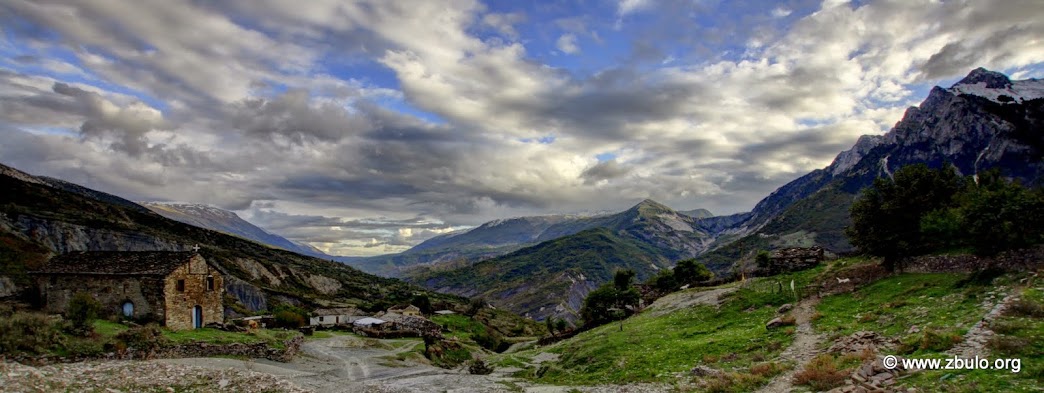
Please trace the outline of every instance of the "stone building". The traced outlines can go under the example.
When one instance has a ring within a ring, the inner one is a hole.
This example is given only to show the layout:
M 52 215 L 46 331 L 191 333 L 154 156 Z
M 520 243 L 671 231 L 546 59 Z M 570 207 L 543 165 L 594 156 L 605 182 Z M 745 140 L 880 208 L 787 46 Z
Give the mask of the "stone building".
M 350 324 L 362 317 L 355 315 L 358 313 L 358 309 L 348 308 L 334 308 L 332 309 L 317 309 L 312 312 L 312 317 L 310 318 L 309 325 L 314 326 L 330 326 L 346 324 Z
M 398 308 L 389 308 L 387 311 L 388 314 L 397 314 L 407 316 L 422 316 L 422 312 L 417 306 L 411 305 L 407 305 L 406 307 Z
M 813 268 L 825 260 L 824 249 L 818 246 L 814 246 L 809 248 L 785 248 L 772 251 L 769 256 L 768 276 L 769 275 L 798 271 Z
M 54 257 L 38 271 L 30 273 L 35 278 L 46 312 L 64 313 L 73 295 L 80 292 L 89 294 L 101 303 L 105 314 L 118 314 L 132 319 L 157 321 L 174 330 L 199 328 L 209 323 L 223 321 L 223 307 L 224 281 L 220 272 L 196 252 L 73 252 Z

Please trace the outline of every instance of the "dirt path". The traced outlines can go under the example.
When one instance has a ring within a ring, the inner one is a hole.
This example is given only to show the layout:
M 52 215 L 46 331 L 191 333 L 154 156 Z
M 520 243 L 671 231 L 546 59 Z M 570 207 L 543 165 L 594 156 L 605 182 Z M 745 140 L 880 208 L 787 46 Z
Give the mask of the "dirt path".
M 984 357 L 988 356 L 988 348 L 985 347 L 989 341 L 995 334 L 990 327 L 991 323 L 1005 311 L 1005 309 L 1018 299 L 1017 294 L 1022 291 L 1017 287 L 1014 289 L 1010 289 L 1010 294 L 1006 296 L 994 305 L 990 307 L 993 299 L 1000 290 L 999 288 L 993 292 L 989 293 L 990 298 L 985 302 L 984 307 L 990 308 L 980 321 L 975 324 L 965 335 L 960 343 L 949 350 L 947 353 L 961 358 L 971 358 L 977 356 Z
M 496 373 L 487 376 L 471 375 L 462 370 L 446 370 L 426 364 L 421 361 L 395 361 L 396 355 L 412 351 L 419 345 L 423 345 L 421 341 L 389 340 L 375 341 L 352 336 L 339 336 L 331 338 L 306 341 L 302 346 L 300 354 L 292 362 L 282 363 L 265 360 L 247 360 L 204 358 L 167 360 L 161 362 L 192 365 L 199 367 L 224 370 L 233 369 L 249 370 L 281 377 L 306 390 L 317 392 L 482 392 L 505 391 L 507 386 L 503 383 L 514 380 L 503 373 Z
M 789 392 L 793 389 L 792 381 L 793 375 L 821 352 L 819 348 L 821 343 L 826 339 L 825 335 L 815 333 L 811 323 L 811 318 L 821 298 L 813 297 L 801 300 L 791 313 L 795 318 L 797 326 L 793 344 L 780 354 L 778 361 L 792 362 L 796 365 L 792 370 L 777 376 L 767 385 L 757 392 L 761 393 L 784 393 Z

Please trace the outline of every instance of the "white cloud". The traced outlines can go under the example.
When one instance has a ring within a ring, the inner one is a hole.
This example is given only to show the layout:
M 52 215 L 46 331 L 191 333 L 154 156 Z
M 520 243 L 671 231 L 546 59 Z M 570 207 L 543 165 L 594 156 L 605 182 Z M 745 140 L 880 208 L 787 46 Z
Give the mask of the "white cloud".
M 619 0 L 617 9 L 617 13 L 619 16 L 623 16 L 640 11 L 646 9 L 652 5 L 653 0 Z
M 504 216 L 623 208 L 647 196 L 681 208 L 704 207 L 721 214 L 747 209 L 774 188 L 814 168 L 822 167 L 864 133 L 882 133 L 897 121 L 907 106 L 919 102 L 919 83 L 960 76 L 977 65 L 1020 73 L 1044 60 L 1044 43 L 1030 38 L 1044 34 L 1044 10 L 1030 2 L 867 2 L 855 8 L 849 2 L 823 2 L 824 8 L 756 39 L 739 58 L 717 55 L 696 59 L 679 51 L 664 51 L 648 64 L 622 64 L 588 73 L 559 69 L 539 61 L 521 13 L 493 13 L 477 1 L 425 2 L 260 1 L 133 3 L 94 0 L 67 4 L 13 0 L 0 6 L 0 13 L 62 36 L 27 36 L 50 75 L 0 67 L 0 162 L 138 199 L 170 199 L 328 219 L 314 225 L 258 213 L 260 223 L 279 227 L 282 234 L 342 253 L 373 253 L 399 250 L 433 235 Z M 597 39 L 581 50 L 577 39 L 614 23 L 583 17 L 559 18 L 547 37 L 563 52 L 581 58 L 596 52 Z M 396 83 L 378 87 L 360 76 L 331 72 L 336 67 L 362 62 L 394 73 Z M 613 3 L 618 18 L 638 12 L 658 12 L 650 0 Z M 50 59 L 44 55 L 57 48 L 73 54 L 78 62 Z M 594 156 L 609 152 L 616 158 L 600 161 Z M 790 10 L 780 7 L 771 13 L 778 18 Z
M 776 18 L 782 18 L 788 16 L 793 12 L 789 9 L 781 6 L 776 8 L 772 10 L 772 16 Z
M 580 49 L 577 44 L 577 37 L 572 34 L 563 34 L 556 42 L 556 47 L 564 53 L 569 54 L 573 54 L 578 53 Z

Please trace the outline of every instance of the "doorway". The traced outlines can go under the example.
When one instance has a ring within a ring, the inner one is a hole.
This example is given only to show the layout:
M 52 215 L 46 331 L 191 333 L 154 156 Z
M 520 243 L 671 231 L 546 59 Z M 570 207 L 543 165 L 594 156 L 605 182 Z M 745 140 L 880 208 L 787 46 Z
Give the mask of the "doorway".
M 193 329 L 203 328 L 203 311 L 201 306 L 198 305 L 193 308 Z

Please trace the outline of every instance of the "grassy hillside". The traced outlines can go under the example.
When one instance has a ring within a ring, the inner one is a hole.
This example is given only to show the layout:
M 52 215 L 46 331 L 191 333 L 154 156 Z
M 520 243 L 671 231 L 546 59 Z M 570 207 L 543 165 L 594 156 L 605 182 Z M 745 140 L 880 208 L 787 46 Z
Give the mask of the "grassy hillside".
M 1038 391 L 1044 378 L 1044 291 L 1031 285 L 1035 282 L 1029 279 L 1026 285 L 1017 285 L 1026 274 L 1007 275 L 994 278 L 990 273 L 977 275 L 944 273 L 940 274 L 902 274 L 886 278 L 849 293 L 824 298 L 818 308 L 821 317 L 814 324 L 815 328 L 833 338 L 842 337 L 857 331 L 872 331 L 897 340 L 901 343 L 891 353 L 912 358 L 951 358 L 947 351 L 965 341 L 965 335 L 989 310 L 982 307 L 982 303 L 1002 300 L 1005 292 L 1013 293 L 1020 299 L 999 318 L 988 324 L 995 333 L 987 342 L 985 351 L 976 352 L 976 356 L 987 357 L 992 361 L 1001 358 L 1021 359 L 1021 370 L 1017 373 L 1006 370 L 934 370 L 914 374 L 903 384 L 927 391 L 973 392 L 984 391 Z
M 647 311 L 625 320 L 622 325 L 615 322 L 604 325 L 555 344 L 500 356 L 497 361 L 502 365 L 510 365 L 523 368 L 517 375 L 541 383 L 564 385 L 622 384 L 652 382 L 678 386 L 684 391 L 693 389 L 688 372 L 695 366 L 706 366 L 732 372 L 718 383 L 726 391 L 752 391 L 793 364 L 773 361 L 793 340 L 793 328 L 767 330 L 764 323 L 776 316 L 776 307 L 794 300 L 788 293 L 762 292 L 741 288 L 726 296 L 718 306 L 706 305 L 684 308 L 662 315 Z M 796 280 L 799 284 L 810 282 L 822 269 L 777 277 L 782 281 Z M 557 354 L 558 361 L 537 365 L 532 360 Z M 695 294 L 707 288 L 687 290 Z
M 832 354 L 827 351 L 835 342 L 861 331 L 875 332 L 897 344 L 879 348 L 878 355 L 892 354 L 912 358 L 952 358 L 947 352 L 974 341 L 966 335 L 999 302 L 1009 299 L 1007 310 L 986 324 L 995 333 L 987 336 L 985 347 L 970 356 L 1020 359 L 1021 370 L 953 370 L 923 371 L 901 376 L 892 387 L 904 390 L 969 392 L 988 391 L 1038 392 L 1044 373 L 1044 294 L 1038 276 L 1026 272 L 939 273 L 910 273 L 893 275 L 874 280 L 867 269 L 879 261 L 860 258 L 846 258 L 806 271 L 760 279 L 769 283 L 795 281 L 797 287 L 836 283 L 836 276 L 868 280 L 845 292 L 809 301 L 808 333 L 797 332 L 794 326 L 767 330 L 764 323 L 777 316 L 776 306 L 793 300 L 788 293 L 778 294 L 764 291 L 757 283 L 740 286 L 718 306 L 706 305 L 684 307 L 665 313 L 648 310 L 623 321 L 622 332 L 618 322 L 604 325 L 558 343 L 494 357 L 497 366 L 521 368 L 515 375 L 539 383 L 562 385 L 584 385 L 652 383 L 681 391 L 712 392 L 753 392 L 776 378 L 785 378 L 796 391 L 818 391 L 840 386 L 858 367 L 874 360 L 873 354 Z M 795 362 L 793 355 L 783 355 L 795 337 L 803 334 L 816 340 L 804 350 L 809 353 L 807 362 Z M 690 370 L 702 366 L 716 375 L 696 376 Z M 693 294 L 708 290 L 702 288 L 685 291 Z
M 409 280 L 440 291 L 482 297 L 515 312 L 530 313 L 539 319 L 552 314 L 552 310 L 560 304 L 571 301 L 571 296 L 577 303 L 591 289 L 611 280 L 613 272 L 618 269 L 634 269 L 641 280 L 656 272 L 654 267 L 666 267 L 670 263 L 667 259 L 657 256 L 656 250 L 648 245 L 616 234 L 605 228 L 596 228 L 520 250 L 504 256 L 476 263 L 471 266 L 450 271 L 432 271 L 420 273 Z M 573 304 L 574 310 L 578 308 L 578 304 Z

